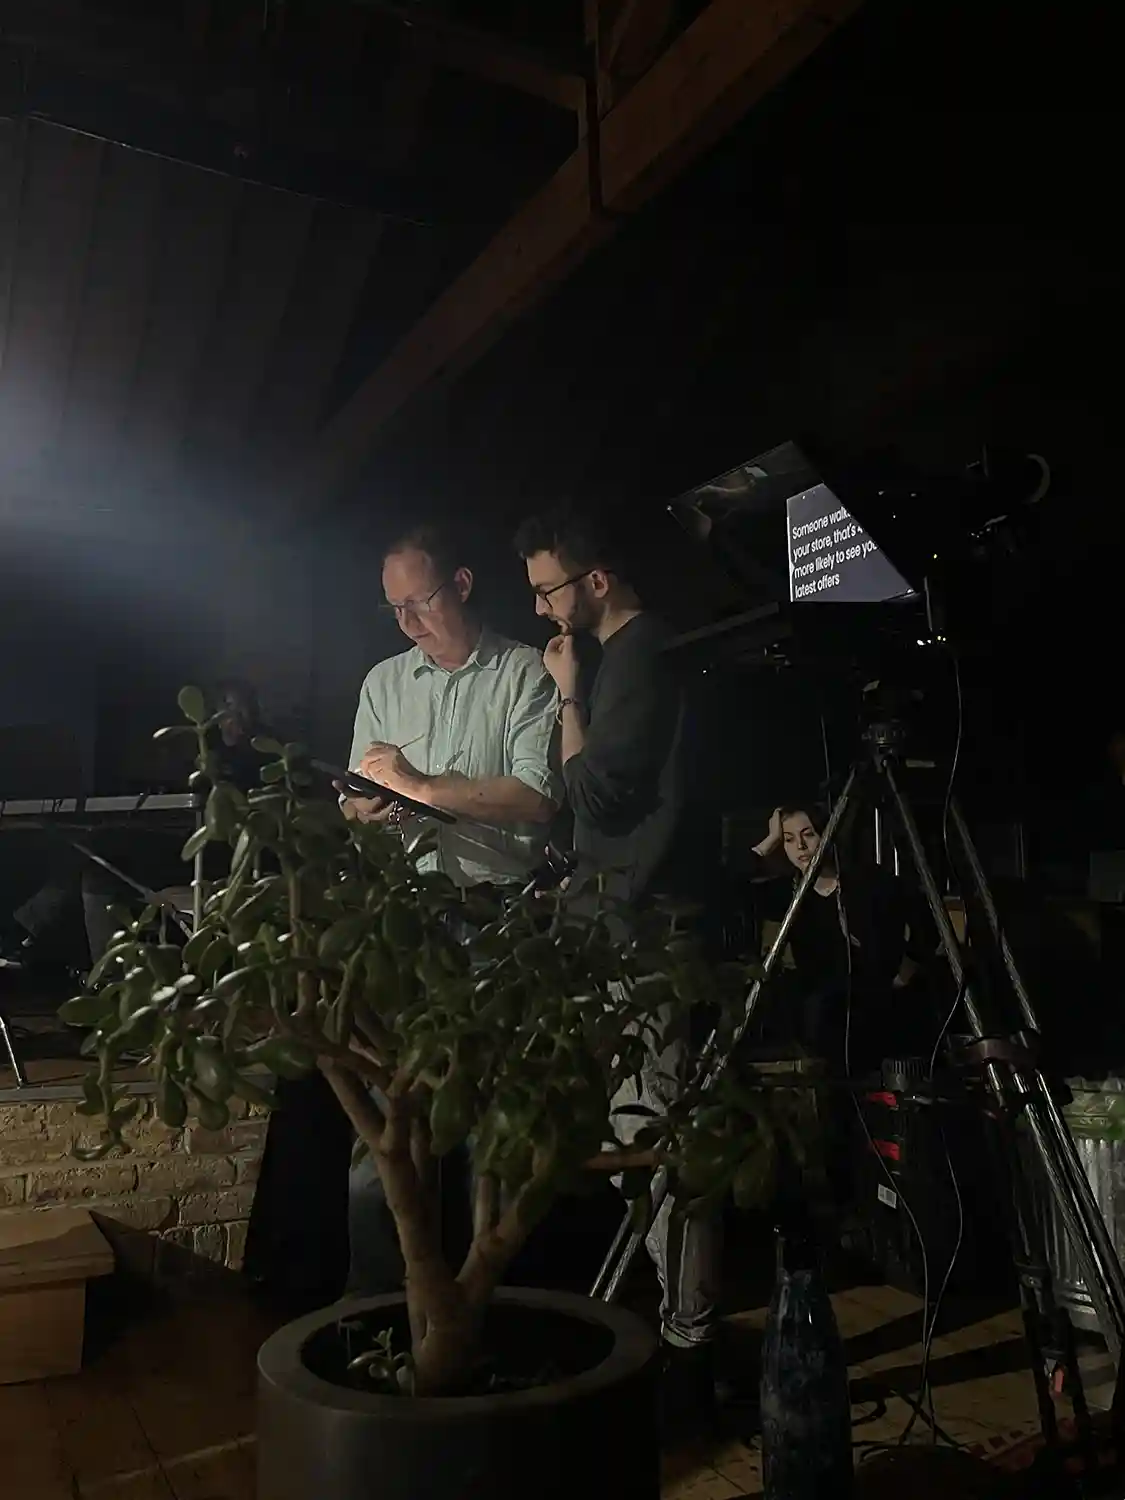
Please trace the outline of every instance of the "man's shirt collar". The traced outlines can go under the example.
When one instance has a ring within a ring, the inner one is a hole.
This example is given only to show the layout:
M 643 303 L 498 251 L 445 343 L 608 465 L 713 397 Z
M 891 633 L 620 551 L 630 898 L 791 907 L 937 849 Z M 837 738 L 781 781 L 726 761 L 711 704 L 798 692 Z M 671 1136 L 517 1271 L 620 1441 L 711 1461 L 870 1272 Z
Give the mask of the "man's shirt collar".
M 408 669 L 416 679 L 427 672 L 448 670 L 448 676 L 473 669 L 493 669 L 499 666 L 502 653 L 501 641 L 495 633 L 486 627 L 482 627 L 473 651 L 462 666 L 452 669 L 441 669 L 418 646 L 414 646 L 408 654 L 411 658 Z

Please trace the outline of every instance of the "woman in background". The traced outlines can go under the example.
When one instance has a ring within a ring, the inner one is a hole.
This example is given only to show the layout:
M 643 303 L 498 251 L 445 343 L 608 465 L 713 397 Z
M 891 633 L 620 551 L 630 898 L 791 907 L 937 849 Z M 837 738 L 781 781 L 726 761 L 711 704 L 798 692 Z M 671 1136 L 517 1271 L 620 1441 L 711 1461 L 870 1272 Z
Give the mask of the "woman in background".
M 932 926 L 917 897 L 902 881 L 878 865 L 841 869 L 835 848 L 828 849 L 789 935 L 789 947 L 800 991 L 800 1006 L 796 1026 L 789 1025 L 790 1039 L 836 1068 L 855 1076 L 876 1068 L 884 1057 L 911 1055 L 932 1031 L 928 1009 L 920 1014 L 917 1006 L 895 1002 L 895 992 L 908 985 L 926 951 L 924 936 Z M 775 808 L 766 837 L 751 850 L 755 881 L 775 880 L 787 872 L 782 857 L 795 873 L 769 914 L 782 916 L 822 841 L 823 822 L 802 805 Z

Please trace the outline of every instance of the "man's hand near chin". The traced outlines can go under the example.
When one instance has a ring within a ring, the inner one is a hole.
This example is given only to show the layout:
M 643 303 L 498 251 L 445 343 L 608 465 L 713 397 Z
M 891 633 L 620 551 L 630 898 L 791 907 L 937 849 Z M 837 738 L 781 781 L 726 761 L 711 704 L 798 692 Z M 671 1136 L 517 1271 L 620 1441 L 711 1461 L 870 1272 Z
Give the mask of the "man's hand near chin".
M 558 692 L 561 729 L 560 754 L 564 766 L 584 749 L 585 741 L 585 719 L 577 701 L 579 674 L 579 662 L 574 632 L 564 630 L 548 643 L 544 655 L 544 667 L 555 683 Z
M 573 699 L 577 693 L 579 665 L 574 635 L 568 631 L 563 631 L 549 642 L 544 653 L 544 666 L 556 685 L 560 698 Z

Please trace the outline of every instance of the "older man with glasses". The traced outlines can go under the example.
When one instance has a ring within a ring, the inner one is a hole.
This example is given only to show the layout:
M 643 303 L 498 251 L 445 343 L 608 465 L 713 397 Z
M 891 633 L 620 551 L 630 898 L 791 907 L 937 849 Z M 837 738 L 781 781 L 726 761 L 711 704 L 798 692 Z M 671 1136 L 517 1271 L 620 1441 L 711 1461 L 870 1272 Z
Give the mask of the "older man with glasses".
M 556 691 L 536 649 L 503 638 L 481 624 L 471 605 L 473 578 L 448 535 L 426 526 L 398 540 L 384 556 L 382 581 L 387 605 L 412 648 L 374 666 L 363 684 L 355 721 L 350 768 L 402 795 L 455 815 L 454 825 L 424 825 L 437 835 L 437 849 L 423 861 L 447 873 L 457 885 L 523 883 L 542 858 L 546 825 L 554 818 L 560 794 L 550 763 L 556 716 Z M 387 820 L 391 808 L 379 799 L 347 798 L 344 813 L 365 822 Z
M 455 815 L 456 822 L 446 825 L 408 816 L 400 825 L 406 845 L 428 833 L 436 846 L 420 857 L 419 868 L 443 871 L 458 885 L 524 886 L 541 860 L 562 793 L 550 761 L 557 728 L 557 692 L 537 650 L 501 637 L 481 623 L 471 605 L 473 577 L 455 541 L 438 529 L 426 525 L 397 540 L 383 557 L 382 581 L 386 602 L 411 648 L 375 665 L 363 681 L 348 767 L 400 795 Z M 372 1295 L 401 1288 L 402 1266 L 392 1222 L 374 1166 L 366 1159 L 353 1169 L 350 1186 L 351 1273 L 349 1291 Z M 344 797 L 345 816 L 365 822 L 386 821 L 393 806 L 380 799 Z

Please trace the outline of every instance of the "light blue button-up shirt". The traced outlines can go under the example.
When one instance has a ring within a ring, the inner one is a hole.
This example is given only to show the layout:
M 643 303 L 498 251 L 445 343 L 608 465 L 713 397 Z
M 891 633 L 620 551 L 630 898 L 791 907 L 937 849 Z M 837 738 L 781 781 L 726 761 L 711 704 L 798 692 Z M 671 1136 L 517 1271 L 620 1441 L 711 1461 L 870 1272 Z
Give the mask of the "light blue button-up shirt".
M 484 629 L 467 663 L 451 672 L 436 665 L 417 647 L 376 664 L 364 680 L 357 709 L 349 767 L 355 771 L 371 743 L 382 742 L 402 747 L 407 760 L 425 775 L 459 774 L 469 778 L 514 777 L 556 803 L 561 801 L 561 785 L 553 767 L 557 701 L 556 687 L 544 669 L 540 652 Z M 455 825 L 441 825 L 425 819 L 410 820 L 403 831 L 408 845 L 426 833 L 436 833 L 437 849 L 421 858 L 418 868 L 443 870 L 461 887 L 479 883 L 523 881 L 542 860 L 547 835 L 543 825 L 516 825 L 499 829 L 459 817 Z

